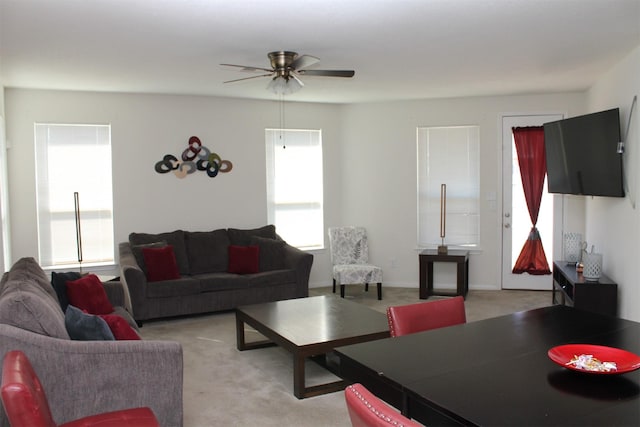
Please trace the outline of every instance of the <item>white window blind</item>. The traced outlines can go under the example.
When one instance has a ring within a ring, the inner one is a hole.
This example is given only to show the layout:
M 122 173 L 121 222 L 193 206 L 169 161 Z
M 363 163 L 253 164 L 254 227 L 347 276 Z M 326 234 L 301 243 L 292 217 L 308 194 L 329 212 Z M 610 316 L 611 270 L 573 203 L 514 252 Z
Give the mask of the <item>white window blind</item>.
M 448 246 L 471 248 L 477 248 L 480 243 L 479 225 L 480 221 L 480 209 L 479 196 L 480 192 L 479 163 L 479 126 L 455 126 L 453 127 L 421 127 L 417 128 L 418 188 L 418 246 L 422 248 L 434 247 L 442 243 L 440 236 L 441 184 L 446 184 L 446 228 L 444 243 Z
M 266 129 L 265 137 L 266 141 L 267 199 L 268 221 L 276 226 L 277 233 L 290 244 L 301 249 L 318 249 L 324 247 L 323 220 L 323 196 L 322 139 L 320 130 L 292 130 Z
M 114 260 L 111 145 L 110 125 L 41 124 L 37 123 L 35 127 L 35 138 L 39 261 L 44 267 L 78 265 L 78 253 L 76 237 L 76 222 L 74 192 L 78 192 L 82 246 L 82 265 L 112 264 Z

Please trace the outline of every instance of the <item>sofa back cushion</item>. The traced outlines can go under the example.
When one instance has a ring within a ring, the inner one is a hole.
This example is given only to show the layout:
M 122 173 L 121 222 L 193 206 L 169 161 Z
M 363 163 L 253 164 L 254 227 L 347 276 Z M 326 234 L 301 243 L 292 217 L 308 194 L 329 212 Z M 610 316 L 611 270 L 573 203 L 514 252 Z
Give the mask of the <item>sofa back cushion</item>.
M 53 298 L 39 285 L 32 281 L 16 280 L 10 280 L 5 283 L 0 299 L 0 322 L 39 334 L 57 338 L 69 339 L 65 324 L 64 314 L 57 300 Z
M 270 271 L 284 269 L 285 265 L 284 259 L 285 253 L 285 241 L 278 239 L 271 239 L 253 236 L 251 240 L 252 245 L 257 245 L 259 248 L 259 268 L 260 272 Z
M 253 229 L 241 229 L 229 228 L 228 232 L 231 245 L 247 246 L 251 244 L 251 238 L 255 236 L 258 237 L 273 239 L 276 239 L 276 233 L 274 225 L 267 225 L 262 227 Z
M 24 257 L 16 261 L 8 273 L 7 281 L 8 280 L 30 281 L 37 285 L 44 291 L 51 296 L 54 300 L 58 300 L 57 295 L 52 285 L 41 267 L 33 257 Z
M 129 242 L 131 246 L 144 245 L 159 242 L 165 242 L 173 247 L 174 252 L 178 266 L 181 275 L 186 275 L 190 274 L 190 271 L 185 242 L 185 232 L 181 230 L 176 230 L 176 231 L 158 234 L 138 233 L 131 233 L 129 236 Z
M 227 271 L 228 263 L 228 249 L 230 241 L 227 230 L 222 229 L 206 232 L 185 232 L 185 239 L 189 263 L 191 274 L 217 273 Z

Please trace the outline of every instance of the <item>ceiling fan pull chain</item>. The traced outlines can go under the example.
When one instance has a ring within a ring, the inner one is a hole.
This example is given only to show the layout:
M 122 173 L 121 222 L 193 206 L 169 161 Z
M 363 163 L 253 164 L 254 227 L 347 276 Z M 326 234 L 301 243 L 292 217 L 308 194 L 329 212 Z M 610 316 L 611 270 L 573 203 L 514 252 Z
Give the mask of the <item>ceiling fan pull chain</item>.
M 280 139 L 282 143 L 282 148 L 286 150 L 285 135 L 285 112 L 284 99 L 284 95 L 282 92 L 279 96 L 280 100 L 279 99 L 280 109 Z

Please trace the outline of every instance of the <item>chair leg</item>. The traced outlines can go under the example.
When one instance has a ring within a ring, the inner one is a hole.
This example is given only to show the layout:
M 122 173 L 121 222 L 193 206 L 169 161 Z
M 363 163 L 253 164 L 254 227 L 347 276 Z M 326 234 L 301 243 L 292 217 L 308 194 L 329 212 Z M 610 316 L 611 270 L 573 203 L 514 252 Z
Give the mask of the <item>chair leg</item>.
M 383 283 L 379 282 L 377 284 L 377 292 L 378 300 L 381 300 L 382 298 L 382 284 Z
M 365 283 L 365 291 L 368 292 L 369 290 L 369 283 Z
M 345 296 L 345 286 L 346 285 L 342 284 L 340 286 L 340 292 L 341 298 L 344 298 Z
M 333 293 L 336 293 L 336 281 L 337 280 L 333 279 Z

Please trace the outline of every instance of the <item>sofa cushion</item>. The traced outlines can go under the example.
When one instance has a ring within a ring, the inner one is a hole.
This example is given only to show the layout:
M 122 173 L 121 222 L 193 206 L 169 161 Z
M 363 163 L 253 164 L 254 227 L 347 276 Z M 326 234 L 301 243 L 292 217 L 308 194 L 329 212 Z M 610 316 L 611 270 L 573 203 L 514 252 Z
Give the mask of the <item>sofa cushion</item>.
M 265 238 L 276 239 L 275 225 L 267 225 L 262 227 L 254 229 L 241 229 L 229 228 L 228 231 L 229 238 L 232 245 L 246 246 L 251 244 L 251 238 L 254 236 Z
M 171 280 L 180 278 L 180 274 L 172 245 L 168 245 L 160 248 L 143 248 L 142 251 L 147 270 L 146 277 L 149 282 L 153 282 L 167 280 Z
M 57 295 L 57 298 L 63 312 L 66 312 L 67 307 L 69 303 L 67 292 L 67 281 L 77 280 L 81 278 L 81 274 L 78 272 L 65 272 L 61 273 L 53 272 L 51 274 L 51 283 Z
M 199 294 L 201 289 L 199 280 L 189 277 L 182 277 L 179 279 L 148 283 L 146 289 L 146 298 L 164 298 Z
M 244 274 L 251 274 L 258 273 L 259 269 L 259 247 L 256 245 L 244 246 L 230 245 L 228 249 L 229 251 L 229 264 L 228 271 L 229 273 Z
M 261 272 L 256 274 L 248 275 L 248 287 L 261 287 L 277 285 L 292 284 L 296 284 L 296 277 L 295 270 L 276 270 L 278 271 Z
M 86 313 L 77 308 L 72 305 L 68 305 L 65 314 L 65 325 L 68 333 L 72 340 L 92 341 L 109 340 L 115 340 L 115 337 L 106 321 L 98 316 Z
M 186 250 L 184 230 L 177 230 L 176 231 L 158 234 L 138 233 L 131 233 L 129 236 L 129 241 L 132 246 L 154 243 L 165 241 L 170 245 L 172 245 L 181 276 L 182 275 L 188 275 L 190 272 Z
M 99 315 L 105 321 L 116 340 L 140 340 L 141 338 L 133 328 L 128 324 L 126 320 L 121 317 L 117 315 Z
M 250 275 L 240 275 L 226 272 L 224 273 L 210 273 L 194 276 L 200 281 L 201 292 L 213 292 L 225 290 L 231 290 L 244 289 L 248 287 L 249 279 Z
M 146 275 L 147 274 L 147 270 L 143 254 L 143 249 L 148 248 L 159 248 L 167 246 L 169 244 L 165 241 L 161 241 L 159 242 L 155 242 L 146 244 L 136 245 L 131 246 L 131 249 L 134 256 L 138 265 Z
M 0 296 L 0 323 L 7 324 L 39 334 L 62 339 L 70 339 L 66 329 L 64 315 L 57 301 L 52 298 L 38 285 L 30 281 L 8 280 L 4 286 L 3 292 Z
M 82 310 L 86 310 L 89 314 L 109 314 L 114 311 L 113 307 L 108 299 L 105 291 L 99 278 L 94 274 L 89 274 L 76 280 L 71 281 L 67 281 L 67 294 L 70 304 Z
M 191 275 L 207 273 L 226 272 L 228 267 L 228 249 L 230 242 L 227 231 L 228 230 L 222 229 L 206 232 L 185 232 L 185 239 L 190 270 Z
M 251 239 L 251 244 L 259 246 L 259 271 L 262 272 L 283 269 L 284 267 L 285 241 L 254 236 Z

